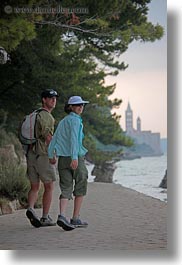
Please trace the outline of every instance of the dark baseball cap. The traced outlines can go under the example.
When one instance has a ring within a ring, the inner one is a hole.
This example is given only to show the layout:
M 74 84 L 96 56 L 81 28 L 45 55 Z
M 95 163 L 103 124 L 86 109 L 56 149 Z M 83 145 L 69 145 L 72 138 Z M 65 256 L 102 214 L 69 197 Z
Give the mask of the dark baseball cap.
M 59 97 L 58 93 L 56 93 L 58 92 L 52 89 L 47 89 L 41 93 L 41 98 L 45 98 L 49 97 L 47 98 L 55 97 Z

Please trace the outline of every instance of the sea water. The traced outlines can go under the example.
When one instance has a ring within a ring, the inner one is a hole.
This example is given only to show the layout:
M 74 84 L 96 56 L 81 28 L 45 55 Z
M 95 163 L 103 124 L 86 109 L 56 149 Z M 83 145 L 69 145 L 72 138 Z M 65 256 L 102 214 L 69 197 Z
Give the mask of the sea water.
M 120 184 L 123 186 L 137 191 L 144 194 L 167 202 L 167 189 L 159 188 L 159 186 L 165 174 L 167 167 L 167 155 L 156 157 L 144 157 L 139 159 L 129 160 L 121 160 L 115 164 L 117 168 L 114 173 L 113 179 L 113 183 Z M 95 177 L 91 173 L 95 165 L 87 163 L 87 167 L 89 174 L 88 181 L 93 182 Z
M 160 184 L 165 174 L 167 167 L 167 155 L 156 157 L 143 157 L 139 159 L 129 160 L 123 160 L 116 163 L 117 168 L 114 173 L 113 180 L 114 183 L 120 184 L 125 187 L 135 190 L 139 192 L 155 198 L 159 199 L 163 201 L 167 201 L 167 190 L 159 187 Z

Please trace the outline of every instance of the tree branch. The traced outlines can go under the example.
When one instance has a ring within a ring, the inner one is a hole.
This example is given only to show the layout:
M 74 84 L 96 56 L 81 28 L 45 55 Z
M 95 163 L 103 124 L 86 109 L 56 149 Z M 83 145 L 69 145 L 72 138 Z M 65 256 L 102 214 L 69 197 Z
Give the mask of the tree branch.
M 83 29 L 77 26 L 72 25 L 68 25 L 60 23 L 61 22 L 56 23 L 55 21 L 51 22 L 53 21 L 42 21 L 40 22 L 35 22 L 35 24 L 46 25 L 53 25 L 57 27 L 60 27 L 73 30 L 80 31 L 80 32 L 93 34 L 97 36 L 100 35 L 95 32 L 99 30 L 98 28 L 93 30 L 89 30 Z

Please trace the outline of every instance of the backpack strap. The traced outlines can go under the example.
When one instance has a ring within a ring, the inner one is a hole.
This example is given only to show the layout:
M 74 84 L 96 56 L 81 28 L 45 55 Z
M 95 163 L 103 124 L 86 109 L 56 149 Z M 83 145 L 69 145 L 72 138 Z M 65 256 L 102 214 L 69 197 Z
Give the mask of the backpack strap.
M 35 111 L 35 112 L 40 113 L 42 111 L 44 111 L 49 112 L 49 111 L 41 107 L 42 108 L 40 108 L 36 110 Z
M 45 111 L 49 113 L 49 111 L 43 108 L 40 108 L 34 111 L 37 112 L 37 116 L 38 114 L 39 116 L 40 112 Z M 36 116 L 35 129 L 36 127 L 37 118 Z M 36 132 L 36 128 L 35 131 L 35 136 L 37 139 Z

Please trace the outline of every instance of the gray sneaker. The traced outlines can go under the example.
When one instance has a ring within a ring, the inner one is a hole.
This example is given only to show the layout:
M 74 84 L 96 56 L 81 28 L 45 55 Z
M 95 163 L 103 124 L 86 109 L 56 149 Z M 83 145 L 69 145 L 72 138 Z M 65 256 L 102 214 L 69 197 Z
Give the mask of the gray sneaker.
M 58 215 L 57 224 L 58 225 L 64 229 L 66 231 L 70 231 L 76 228 L 71 224 L 69 222 L 64 216 L 60 215 Z
M 26 215 L 30 222 L 34 227 L 39 228 L 41 225 L 41 223 L 39 219 L 36 215 L 33 209 L 32 208 L 28 208 L 26 212 Z
M 70 222 L 70 223 L 76 227 L 74 228 L 79 227 L 87 227 L 88 225 L 88 223 L 80 220 L 79 218 L 75 219 L 71 219 Z
M 48 214 L 48 217 L 46 218 L 42 217 L 40 220 L 41 224 L 41 226 L 45 227 L 43 226 L 56 226 L 56 225 L 55 221 L 54 223 L 52 219 Z

